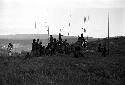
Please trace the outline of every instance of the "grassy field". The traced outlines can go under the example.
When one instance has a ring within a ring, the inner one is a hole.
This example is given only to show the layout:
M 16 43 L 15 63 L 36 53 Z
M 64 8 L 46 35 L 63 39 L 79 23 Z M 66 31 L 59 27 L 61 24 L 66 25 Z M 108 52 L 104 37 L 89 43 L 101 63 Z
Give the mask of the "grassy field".
M 124 64 L 125 58 L 121 57 L 119 59 L 116 55 L 116 57 L 113 56 L 109 58 L 107 57 L 104 58 L 104 57 L 95 56 L 87 58 L 72 58 L 67 56 L 63 57 L 52 56 L 52 57 L 35 57 L 31 59 L 25 60 L 21 57 L 16 58 L 16 57 L 6 58 L 1 57 L 0 62 L 0 85 L 124 85 L 125 83 L 125 62 Z
M 117 44 L 120 45 L 123 43 L 121 47 L 119 46 L 117 46 L 121 49 L 116 48 L 118 49 L 115 50 L 112 45 L 111 55 L 108 57 L 104 57 L 100 54 L 95 52 L 94 54 L 90 54 L 90 53 L 84 55 L 84 57 L 77 58 L 73 58 L 71 55 L 70 57 L 65 55 L 55 56 L 48 56 L 34 57 L 30 59 L 25 59 L 24 56 L 17 56 L 13 57 L 1 56 L 0 59 L 0 85 L 125 85 L 125 60 L 124 53 L 122 54 L 125 48 L 122 47 L 124 47 L 124 43 L 122 42 Z M 121 52 L 122 53 L 117 53 L 117 52 Z

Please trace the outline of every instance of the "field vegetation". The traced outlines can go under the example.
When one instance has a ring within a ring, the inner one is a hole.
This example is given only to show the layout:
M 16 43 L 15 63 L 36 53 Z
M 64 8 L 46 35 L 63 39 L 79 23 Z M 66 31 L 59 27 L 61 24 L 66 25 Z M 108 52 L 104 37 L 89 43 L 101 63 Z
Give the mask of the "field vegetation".
M 19 55 L 8 57 L 10 56 L 1 55 L 0 58 L 0 85 L 125 85 L 125 38 L 123 37 L 117 37 L 119 38 L 114 38 L 110 39 L 110 55 L 105 57 L 102 56 L 100 52 L 99 54 L 96 50 L 97 45 L 97 41 L 91 42 L 87 45 L 89 45 L 88 47 L 89 49 L 93 49 L 95 51 L 92 53 L 84 53 L 84 56 L 79 58 L 75 58 L 72 56 L 65 55 L 61 55 L 55 56 L 57 55 L 49 56 L 44 56 L 34 57 L 26 59 L 25 56 L 26 55 Z M 106 40 L 100 40 L 103 42 Z

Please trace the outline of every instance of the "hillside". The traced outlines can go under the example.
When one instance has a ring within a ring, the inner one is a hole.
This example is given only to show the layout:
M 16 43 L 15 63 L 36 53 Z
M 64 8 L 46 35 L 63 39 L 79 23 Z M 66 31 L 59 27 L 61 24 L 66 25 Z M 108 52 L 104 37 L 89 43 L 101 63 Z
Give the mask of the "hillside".
M 20 55 L 13 57 L 1 56 L 0 59 L 0 85 L 124 85 L 125 83 L 125 58 L 123 53 L 122 55 L 123 50 L 125 53 L 125 47 L 124 49 L 125 43 L 125 37 L 120 37 L 116 38 L 111 38 L 110 41 L 110 53 L 112 53 L 110 56 L 106 57 L 104 57 L 96 52 L 91 54 L 85 54 L 83 57 L 79 58 L 73 58 L 73 56 L 62 55 L 54 56 L 46 56 L 34 57 L 29 59 L 25 59 L 25 56 Z M 90 42 L 89 45 L 92 48 L 96 49 L 96 45 L 97 46 L 99 41 L 93 41 L 95 42 Z M 104 39 L 100 41 L 105 43 L 106 39 Z
M 110 55 L 121 55 L 121 56 L 125 55 L 125 37 L 121 36 L 117 37 L 113 37 L 109 39 L 109 47 Z M 108 40 L 105 38 L 103 39 L 99 41 L 99 40 L 91 42 L 88 43 L 88 48 L 92 49 L 90 48 L 92 48 L 96 50 L 97 50 L 98 44 L 101 43 L 102 45 L 105 44 L 107 49 L 108 49 Z

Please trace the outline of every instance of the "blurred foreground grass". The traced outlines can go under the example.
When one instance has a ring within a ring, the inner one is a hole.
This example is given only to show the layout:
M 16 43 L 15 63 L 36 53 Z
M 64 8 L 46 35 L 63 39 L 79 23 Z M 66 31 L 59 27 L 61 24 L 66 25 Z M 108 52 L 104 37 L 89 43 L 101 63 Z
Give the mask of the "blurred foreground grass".
M 119 57 L 117 56 L 103 57 L 97 56 L 82 58 L 73 58 L 66 56 L 56 57 L 58 56 L 53 56 L 49 57 L 35 57 L 31 59 L 25 60 L 21 57 L 0 57 L 0 85 L 124 85 L 125 83 L 125 59 L 123 56 Z

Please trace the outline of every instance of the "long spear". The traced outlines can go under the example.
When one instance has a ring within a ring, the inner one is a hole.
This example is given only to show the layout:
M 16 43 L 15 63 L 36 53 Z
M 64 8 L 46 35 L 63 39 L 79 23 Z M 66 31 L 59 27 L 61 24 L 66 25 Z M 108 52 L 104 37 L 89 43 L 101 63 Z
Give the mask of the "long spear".
M 48 28 L 47 32 L 48 30 L 48 37 L 49 35 L 49 25 Z
M 49 25 L 46 26 L 48 29 L 47 28 L 48 33 L 48 41 L 49 43 Z
M 36 28 L 36 20 L 35 22 L 35 30 Z
M 109 55 L 109 12 L 108 14 L 108 57 Z

